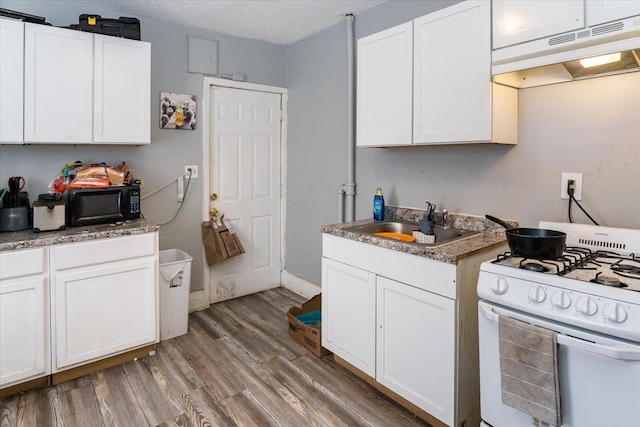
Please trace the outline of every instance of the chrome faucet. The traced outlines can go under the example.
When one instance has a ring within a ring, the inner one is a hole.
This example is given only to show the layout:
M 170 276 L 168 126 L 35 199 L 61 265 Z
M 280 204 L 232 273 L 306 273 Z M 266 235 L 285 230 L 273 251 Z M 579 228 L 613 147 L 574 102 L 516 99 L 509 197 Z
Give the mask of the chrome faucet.
M 447 226 L 448 212 L 447 208 L 442 210 L 441 214 L 436 213 L 435 208 L 436 210 L 436 204 L 426 201 L 427 206 L 425 215 L 423 217 L 423 221 L 427 220 L 433 225 L 437 225 L 441 226 L 445 229 Z

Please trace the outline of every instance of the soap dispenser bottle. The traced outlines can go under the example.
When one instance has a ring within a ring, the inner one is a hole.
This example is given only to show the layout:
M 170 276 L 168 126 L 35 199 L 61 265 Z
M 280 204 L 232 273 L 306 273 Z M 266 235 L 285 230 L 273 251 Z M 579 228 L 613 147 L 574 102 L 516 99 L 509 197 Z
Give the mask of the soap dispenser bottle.
M 373 219 L 377 221 L 384 221 L 384 216 L 385 206 L 384 199 L 381 188 L 377 188 L 374 196 L 373 205 Z

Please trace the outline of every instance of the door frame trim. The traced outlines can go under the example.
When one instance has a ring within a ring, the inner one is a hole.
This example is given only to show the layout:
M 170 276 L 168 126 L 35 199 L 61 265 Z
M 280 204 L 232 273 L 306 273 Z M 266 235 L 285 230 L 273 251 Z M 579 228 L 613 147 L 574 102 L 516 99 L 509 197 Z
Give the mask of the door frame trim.
M 282 110 L 281 130 L 280 153 L 281 168 L 280 177 L 281 192 L 280 199 L 280 259 L 281 281 L 282 283 L 282 272 L 284 268 L 285 251 L 286 195 L 286 176 L 287 112 L 288 92 L 287 88 L 245 82 L 241 82 L 219 78 L 205 76 L 203 82 L 202 110 L 203 124 L 202 163 L 203 194 L 201 215 L 202 221 L 208 220 L 210 185 L 210 170 L 209 166 L 210 150 L 209 126 L 210 118 L 210 88 L 215 87 L 223 87 L 280 94 Z M 206 309 L 210 304 L 210 269 L 207 265 L 203 247 L 202 251 L 203 267 L 202 276 L 203 290 L 192 293 L 190 299 L 190 311 Z

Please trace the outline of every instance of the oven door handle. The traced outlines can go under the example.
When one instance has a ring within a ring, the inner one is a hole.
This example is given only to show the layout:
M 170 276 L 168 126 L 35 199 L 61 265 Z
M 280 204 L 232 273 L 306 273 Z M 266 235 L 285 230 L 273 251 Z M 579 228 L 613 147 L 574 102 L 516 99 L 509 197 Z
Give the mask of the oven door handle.
M 599 344 L 565 335 L 557 334 L 557 340 L 558 344 L 577 349 L 619 360 L 636 361 L 640 361 L 640 348 L 635 348 L 628 346 L 612 346 Z
M 499 320 L 499 315 L 493 311 L 493 309 L 489 306 L 481 301 L 480 301 L 478 305 L 478 309 L 481 314 L 487 319 L 494 322 L 498 322 Z

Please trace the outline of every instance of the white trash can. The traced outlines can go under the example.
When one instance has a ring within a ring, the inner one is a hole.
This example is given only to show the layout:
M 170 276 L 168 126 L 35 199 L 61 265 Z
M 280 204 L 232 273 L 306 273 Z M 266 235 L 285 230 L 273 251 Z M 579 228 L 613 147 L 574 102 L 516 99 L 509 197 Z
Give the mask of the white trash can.
M 160 340 L 167 340 L 187 333 L 188 327 L 188 309 L 190 285 L 190 278 L 192 257 L 185 252 L 178 249 L 160 250 L 159 255 L 160 287 Z

